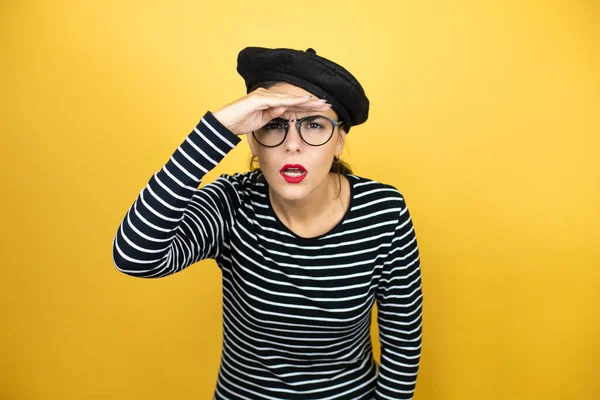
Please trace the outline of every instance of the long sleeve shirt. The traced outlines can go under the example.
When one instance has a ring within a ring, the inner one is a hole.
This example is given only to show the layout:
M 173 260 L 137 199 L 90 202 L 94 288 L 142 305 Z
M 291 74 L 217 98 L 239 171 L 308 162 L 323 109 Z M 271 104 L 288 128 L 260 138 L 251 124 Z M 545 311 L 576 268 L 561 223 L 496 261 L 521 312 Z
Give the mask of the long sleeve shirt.
M 222 176 L 198 189 L 205 174 L 217 165 L 241 140 L 207 112 L 160 170 L 153 174 L 125 215 L 113 240 L 113 261 L 118 270 L 135 277 L 156 278 L 173 274 L 204 259 L 214 259 L 222 272 L 223 302 L 223 350 L 214 399 L 299 399 L 412 399 L 415 388 L 420 358 L 422 325 L 422 296 L 419 252 L 414 227 L 403 196 L 392 186 L 350 174 L 346 175 L 350 183 L 350 204 L 342 220 L 326 234 L 311 238 L 299 237 L 282 223 L 271 207 L 267 182 L 260 178 L 260 171 Z M 374 361 L 370 336 L 371 310 L 376 301 L 382 360 L 379 365 Z

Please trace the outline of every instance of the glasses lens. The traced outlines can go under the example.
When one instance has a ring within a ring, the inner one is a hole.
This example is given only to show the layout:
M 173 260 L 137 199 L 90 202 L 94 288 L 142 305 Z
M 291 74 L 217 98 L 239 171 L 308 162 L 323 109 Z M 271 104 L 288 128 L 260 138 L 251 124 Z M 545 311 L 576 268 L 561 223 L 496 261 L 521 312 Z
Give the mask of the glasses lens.
M 254 136 L 259 143 L 265 146 L 275 146 L 280 144 L 283 140 L 285 136 L 285 123 L 281 120 L 276 119 L 271 121 L 261 128 L 254 132 Z
M 327 118 L 320 116 L 314 116 L 302 121 L 300 128 L 301 134 L 304 140 L 309 144 L 317 146 L 326 143 L 330 138 L 334 129 L 333 123 Z

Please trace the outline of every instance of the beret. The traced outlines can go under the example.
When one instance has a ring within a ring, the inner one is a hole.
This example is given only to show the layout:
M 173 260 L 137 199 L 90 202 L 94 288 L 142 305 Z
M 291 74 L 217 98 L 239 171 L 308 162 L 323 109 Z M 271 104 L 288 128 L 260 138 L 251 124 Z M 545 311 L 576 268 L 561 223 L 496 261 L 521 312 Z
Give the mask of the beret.
M 362 87 L 355 77 L 341 66 L 319 55 L 311 47 L 305 51 L 283 48 L 270 49 L 259 47 L 247 47 L 238 53 L 237 66 L 237 71 L 244 78 L 248 93 L 259 87 L 261 83 L 271 81 L 286 82 L 306 90 L 319 98 L 326 99 L 344 122 L 347 133 L 351 126 L 358 125 L 366 121 L 368 117 L 369 101 Z

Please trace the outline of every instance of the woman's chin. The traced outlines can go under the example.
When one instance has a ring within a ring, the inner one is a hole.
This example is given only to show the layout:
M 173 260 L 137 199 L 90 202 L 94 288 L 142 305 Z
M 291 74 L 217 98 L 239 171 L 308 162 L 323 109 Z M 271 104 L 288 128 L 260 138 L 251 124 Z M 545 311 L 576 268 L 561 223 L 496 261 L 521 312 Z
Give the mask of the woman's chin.
M 270 186 L 275 195 L 282 200 L 291 202 L 301 200 L 306 198 L 309 192 L 306 185 L 298 184 L 291 184 L 284 181 L 283 184 L 279 183 L 279 184 Z
M 279 199 L 291 202 L 305 200 L 321 185 L 315 182 L 315 176 L 307 176 L 299 182 L 291 182 L 281 175 L 270 176 L 267 180 L 271 189 L 271 193 L 274 193 Z

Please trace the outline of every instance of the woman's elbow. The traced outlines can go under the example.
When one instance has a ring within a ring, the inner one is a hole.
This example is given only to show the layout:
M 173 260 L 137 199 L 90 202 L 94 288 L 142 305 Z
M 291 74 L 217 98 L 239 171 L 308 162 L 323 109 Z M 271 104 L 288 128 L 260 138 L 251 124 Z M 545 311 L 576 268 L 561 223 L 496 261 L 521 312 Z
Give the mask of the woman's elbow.
M 159 278 L 170 274 L 165 260 L 157 260 L 156 262 L 148 263 L 137 262 L 134 260 L 129 259 L 119 253 L 116 245 L 113 245 L 112 259 L 114 267 L 121 273 L 138 278 Z

